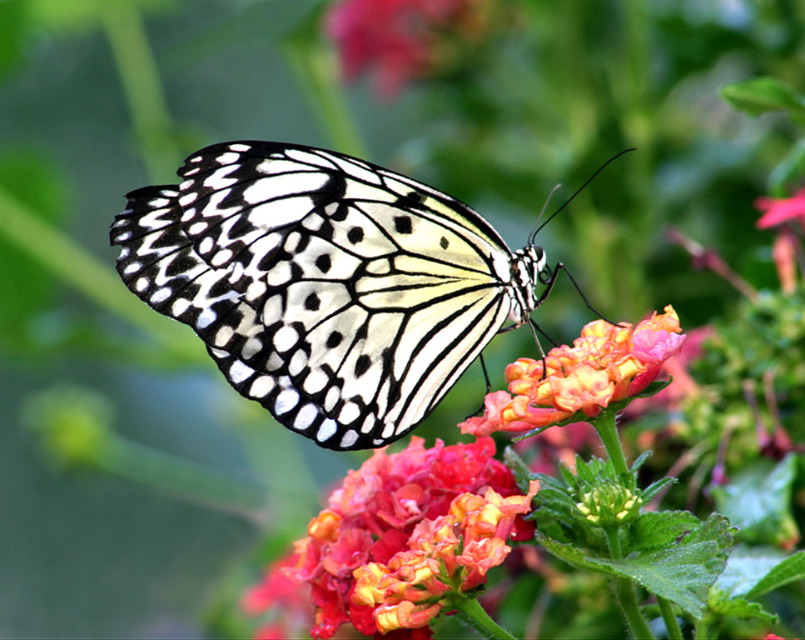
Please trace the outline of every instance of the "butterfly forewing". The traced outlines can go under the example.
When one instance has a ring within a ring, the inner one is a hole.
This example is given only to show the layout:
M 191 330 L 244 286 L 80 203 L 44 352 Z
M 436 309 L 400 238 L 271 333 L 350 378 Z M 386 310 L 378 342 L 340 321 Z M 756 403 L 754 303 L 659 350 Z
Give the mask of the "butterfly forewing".
M 362 161 L 323 150 L 273 143 L 246 142 L 215 145 L 192 155 L 180 171 L 183 183 L 178 187 L 150 187 L 129 193 L 129 208 L 118 216 L 111 233 L 112 243 L 123 246 L 117 269 L 131 290 L 154 308 L 193 327 L 231 384 L 243 395 L 260 402 L 284 425 L 331 449 L 374 448 L 398 439 L 422 421 L 502 325 L 511 309 L 511 253 L 491 226 L 464 204 L 427 186 Z

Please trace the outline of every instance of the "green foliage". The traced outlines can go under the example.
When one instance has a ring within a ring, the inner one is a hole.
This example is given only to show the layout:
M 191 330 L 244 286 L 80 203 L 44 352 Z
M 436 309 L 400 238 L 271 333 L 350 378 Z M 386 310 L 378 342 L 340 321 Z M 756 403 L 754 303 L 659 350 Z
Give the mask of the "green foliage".
M 80 31 L 100 27 L 110 11 L 116 11 L 115 5 L 127 5 L 140 11 L 166 10 L 176 4 L 176 0 L 117 0 L 117 2 L 109 2 L 105 0 L 73 0 L 66 2 L 59 0 L 23 0 L 32 21 L 40 28 L 52 30 Z
M 587 462 L 576 458 L 576 474 L 561 468 L 561 479 L 535 474 L 542 484 L 537 499 L 538 543 L 550 552 L 575 567 L 633 581 L 652 593 L 678 605 L 683 612 L 699 619 L 705 610 L 709 590 L 723 570 L 732 541 L 732 533 L 727 518 L 713 514 L 704 523 L 688 511 L 642 512 L 643 494 L 638 488 L 635 469 L 625 477 L 619 477 L 611 462 L 594 458 Z M 595 515 L 588 507 L 590 495 L 597 502 Z M 618 553 L 613 553 L 613 535 L 617 540 Z M 668 481 L 657 481 L 664 487 Z
M 791 511 L 792 486 L 796 478 L 797 456 L 791 454 L 777 464 L 767 460 L 756 461 L 748 468 L 738 471 L 725 486 L 713 486 L 712 491 L 718 509 L 728 517 L 740 529 L 739 540 L 751 543 L 768 543 L 780 546 L 787 546 L 800 539 L 801 535 Z
M 0 272 L 7 276 L 0 280 L 0 338 L 12 345 L 19 342 L 19 335 L 25 333 L 39 314 L 53 303 L 54 281 L 50 272 L 4 236 L 0 234 Z M 6 191 L 26 203 L 38 218 L 51 224 L 56 224 L 64 214 L 61 204 L 65 198 L 66 187 L 50 160 L 32 151 L 7 152 L 0 156 L 0 191 Z M 3 4 L 0 4 L 0 11 L 4 11 Z
M 759 77 L 743 81 L 728 84 L 722 87 L 720 91 L 722 97 L 737 108 L 754 116 L 774 111 L 782 111 L 787 113 L 801 124 L 805 124 L 805 105 L 802 96 L 798 95 L 791 86 L 773 77 Z

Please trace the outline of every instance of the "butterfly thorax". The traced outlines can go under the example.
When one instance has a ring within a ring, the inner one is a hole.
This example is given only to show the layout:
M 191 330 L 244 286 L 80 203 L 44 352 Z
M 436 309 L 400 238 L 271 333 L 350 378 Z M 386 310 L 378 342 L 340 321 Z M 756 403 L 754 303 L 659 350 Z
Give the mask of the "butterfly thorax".
M 544 250 L 540 247 L 532 244 L 514 252 L 515 259 L 511 262 L 511 278 L 509 292 L 511 300 L 511 309 L 509 313 L 509 319 L 518 326 L 528 322 L 530 313 L 539 306 L 540 300 L 536 288 L 540 280 L 540 273 L 546 269 L 546 258 Z

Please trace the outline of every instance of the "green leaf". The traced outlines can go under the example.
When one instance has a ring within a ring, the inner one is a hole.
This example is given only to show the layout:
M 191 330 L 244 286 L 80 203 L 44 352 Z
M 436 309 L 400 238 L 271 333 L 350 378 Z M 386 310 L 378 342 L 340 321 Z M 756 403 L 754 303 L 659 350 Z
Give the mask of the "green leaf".
M 711 592 L 708 601 L 708 613 L 724 619 L 728 618 L 747 619 L 757 619 L 770 624 L 777 622 L 778 616 L 765 610 L 759 603 L 750 602 L 743 598 L 735 597 L 731 597 L 719 590 L 714 588 Z
M 757 585 L 766 575 L 787 557 L 784 553 L 773 547 L 764 547 L 740 545 L 734 548 L 728 559 L 726 567 L 714 586 L 719 590 L 731 596 L 745 596 L 751 593 Z
M 784 198 L 788 193 L 793 191 L 793 188 L 789 189 L 787 185 L 798 186 L 801 177 L 805 172 L 805 139 L 799 139 L 791 148 L 784 158 L 778 162 L 769 175 L 768 182 L 771 193 Z
M 622 559 L 613 559 L 586 555 L 575 547 L 553 540 L 538 531 L 537 539 L 550 553 L 576 567 L 632 580 L 651 592 L 676 604 L 684 611 L 696 618 L 700 618 L 705 608 L 709 591 L 726 564 L 728 550 L 732 542 L 729 522 L 720 514 L 712 514 L 708 520 L 680 539 L 671 540 L 663 549 L 633 553 Z M 693 522 L 685 515 L 675 517 L 679 526 Z
M 771 591 L 791 582 L 799 580 L 805 580 L 805 551 L 798 551 L 798 552 L 786 558 L 775 566 L 761 579 L 756 584 L 747 595 L 751 597 L 759 596 Z
M 691 513 L 686 511 L 644 512 L 632 526 L 630 532 L 630 545 L 627 551 L 635 551 L 654 550 L 670 545 L 679 537 L 701 526 L 701 521 Z
M 718 510 L 729 518 L 733 525 L 740 528 L 740 540 L 751 542 L 778 545 L 799 537 L 799 531 L 790 510 L 791 500 L 791 488 L 796 472 L 796 456 L 791 454 L 776 465 L 771 461 L 761 460 L 736 475 L 727 486 L 713 488 L 713 494 Z
M 641 497 L 644 503 L 650 502 L 653 498 L 667 487 L 677 482 L 676 478 L 669 477 L 665 477 L 652 483 L 651 485 L 641 492 Z
M 537 542 L 553 555 L 560 559 L 577 568 L 605 574 L 617 577 L 629 577 L 607 564 L 607 559 L 589 556 L 573 545 L 560 542 L 545 535 L 542 531 L 538 530 L 536 536 Z
M 729 84 L 722 86 L 720 92 L 722 97 L 735 107 L 754 116 L 773 111 L 787 111 L 796 117 L 805 117 L 805 107 L 800 96 L 796 94 L 792 87 L 775 78 L 769 77 L 758 77 Z
M 530 481 L 536 479 L 526 463 L 516 452 L 512 447 L 506 447 L 503 456 L 504 462 L 507 467 L 511 469 L 514 475 L 516 483 L 521 490 L 526 491 Z

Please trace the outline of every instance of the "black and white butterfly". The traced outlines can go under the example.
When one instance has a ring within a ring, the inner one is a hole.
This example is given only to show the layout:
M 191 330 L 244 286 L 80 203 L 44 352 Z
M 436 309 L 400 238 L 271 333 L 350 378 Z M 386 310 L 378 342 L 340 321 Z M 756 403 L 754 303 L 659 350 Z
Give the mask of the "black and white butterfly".
M 489 223 L 467 205 L 431 187 L 359 159 L 329 151 L 290 144 L 250 141 L 216 144 L 191 155 L 178 173 L 184 181 L 178 186 L 149 186 L 128 193 L 128 207 L 117 216 L 110 233 L 112 244 L 123 247 L 116 266 L 129 289 L 156 310 L 193 327 L 228 380 L 243 396 L 260 402 L 282 424 L 327 448 L 339 450 L 375 448 L 397 440 L 419 425 L 508 319 L 519 327 L 542 302 L 554 281 L 542 249 L 532 243 L 513 253 Z M 548 286 L 541 296 L 534 291 L 540 283 Z

